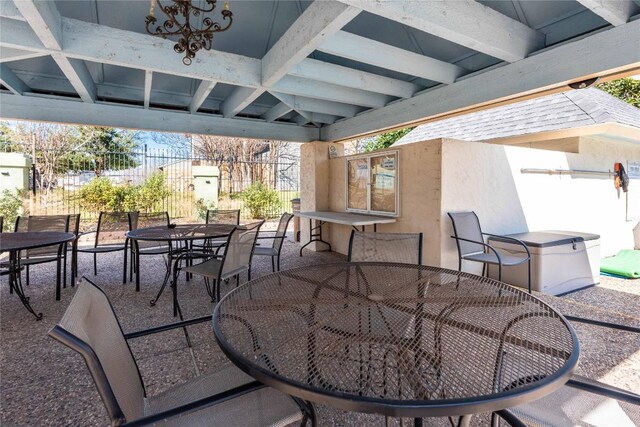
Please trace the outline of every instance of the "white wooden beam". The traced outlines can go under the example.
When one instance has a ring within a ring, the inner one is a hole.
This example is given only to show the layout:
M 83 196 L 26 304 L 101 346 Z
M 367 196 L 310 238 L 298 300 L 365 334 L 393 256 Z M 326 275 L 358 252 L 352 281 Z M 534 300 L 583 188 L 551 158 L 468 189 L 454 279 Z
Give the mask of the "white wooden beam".
M 358 89 L 354 89 L 323 82 L 290 76 L 286 76 L 272 86 L 274 91 L 292 95 L 298 95 L 330 101 L 353 104 L 373 108 L 378 108 L 387 104 L 391 99 L 387 96 Z
M 305 78 L 357 89 L 365 90 L 402 98 L 409 98 L 419 90 L 419 86 L 412 83 L 394 79 L 338 65 L 307 58 L 292 68 L 288 74 L 293 76 Z
M 153 78 L 153 72 L 148 70 L 146 71 L 145 72 L 144 91 L 143 100 L 143 104 L 145 109 L 149 109 L 150 103 L 151 94 Z
M 448 84 L 454 82 L 457 77 L 462 75 L 466 72 L 462 67 L 382 43 L 346 32 L 340 31 L 320 46 L 318 50 L 334 55 L 365 63 L 434 81 Z
M 632 1 L 628 0 L 578 0 L 581 4 L 613 25 L 618 26 L 627 23 L 633 11 L 634 6 Z
M 414 124 L 422 120 L 491 104 L 496 102 L 513 100 L 519 97 L 536 94 L 544 90 L 569 90 L 568 83 L 591 77 L 640 68 L 640 19 L 581 39 L 552 48 L 517 62 L 493 69 L 417 95 L 410 99 L 399 101 L 377 110 L 363 113 L 355 117 L 330 125 L 322 130 L 322 140 L 328 141 L 343 140 L 374 133 L 399 126 Z
M 6 64 L 0 64 L 0 83 L 6 87 L 12 92 L 17 95 L 23 95 L 23 93 L 30 90 L 28 86 L 18 77 L 15 74 Z
M 208 80 L 203 80 L 199 85 L 189 105 L 189 110 L 192 114 L 196 113 L 205 101 L 215 86 L 217 82 Z
M 46 54 L 37 52 L 26 51 L 22 50 L 5 47 L 0 47 L 0 63 L 3 63 L 28 59 L 46 56 Z
M 349 104 L 338 103 L 316 99 L 285 94 L 273 91 L 269 92 L 283 102 L 290 106 L 295 110 L 306 111 L 342 117 L 352 117 L 362 110 L 362 109 L 356 106 Z
M 14 4 L 46 48 L 53 50 L 52 57 L 58 65 L 63 73 L 68 79 L 82 100 L 86 102 L 94 102 L 96 94 L 95 84 L 84 62 L 77 59 L 68 59 L 65 55 L 60 52 L 63 46 L 62 39 L 62 18 L 54 3 L 50 1 L 32 0 L 21 0 Z
M 412 0 L 408 1 L 386 0 L 371 1 L 367 0 L 339 0 L 345 3 L 362 9 L 369 12 L 437 36 L 463 46 L 509 62 L 513 62 L 521 59 L 544 46 L 544 35 L 490 8 L 472 0 L 460 0 L 452 1 L 440 0 L 420 1 Z
M 0 93 L 0 118 L 7 120 L 27 120 L 104 126 L 166 132 L 207 134 L 223 136 L 279 140 L 297 142 L 316 141 L 319 136 L 318 129 L 301 127 L 296 125 L 277 122 L 268 124 L 262 120 L 235 118 L 229 120 L 218 116 L 203 114 L 190 114 L 186 112 L 179 112 L 109 104 L 98 102 L 90 104 L 74 100 L 65 100 L 39 96 L 18 96 L 6 93 Z
M 360 13 L 360 9 L 352 7 L 333 1 L 324 1 L 316 0 L 309 6 L 278 41 L 274 45 L 262 59 L 262 84 L 267 87 L 274 84 L 286 74 L 290 68 L 301 61 L 314 51 L 320 45 Z
M 261 60 L 223 52 L 213 49 L 209 51 L 201 50 L 188 68 L 181 61 L 181 57 L 173 51 L 174 42 L 157 37 L 113 28 L 62 17 L 64 56 L 106 64 L 138 69 L 203 80 L 214 80 L 225 83 L 250 87 L 260 87 Z M 0 46 L 50 54 L 56 51 L 45 47 L 33 31 L 26 23 L 0 17 Z
M 222 104 L 222 113 L 224 117 L 229 118 L 235 116 L 248 106 L 264 92 L 264 90 L 260 88 L 256 89 L 257 88 L 238 87 L 228 96 Z
M 272 122 L 288 113 L 294 110 L 286 104 L 281 102 L 276 105 L 267 111 L 262 117 L 266 122 Z

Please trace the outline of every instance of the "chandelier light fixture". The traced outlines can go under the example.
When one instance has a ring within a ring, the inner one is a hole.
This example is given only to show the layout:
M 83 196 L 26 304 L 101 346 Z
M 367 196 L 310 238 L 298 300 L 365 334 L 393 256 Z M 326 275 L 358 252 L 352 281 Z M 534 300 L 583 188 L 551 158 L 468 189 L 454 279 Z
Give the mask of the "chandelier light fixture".
M 201 7 L 195 6 L 191 0 L 171 0 L 172 4 L 164 6 L 159 0 L 150 0 L 150 11 L 145 20 L 146 30 L 149 34 L 166 38 L 170 36 L 180 36 L 173 49 L 178 53 L 186 54 L 182 60 L 185 65 L 190 65 L 196 53 L 201 49 L 211 50 L 214 33 L 226 31 L 232 25 L 232 13 L 226 0 L 221 13 L 223 21 L 229 21 L 224 27 L 209 16 L 202 18 L 202 28 L 198 28 L 192 25 L 191 19 L 197 18 L 202 14 L 211 12 L 215 9 L 217 0 L 204 0 L 205 6 Z M 161 25 L 156 26 L 155 8 L 156 3 L 161 11 L 169 18 Z

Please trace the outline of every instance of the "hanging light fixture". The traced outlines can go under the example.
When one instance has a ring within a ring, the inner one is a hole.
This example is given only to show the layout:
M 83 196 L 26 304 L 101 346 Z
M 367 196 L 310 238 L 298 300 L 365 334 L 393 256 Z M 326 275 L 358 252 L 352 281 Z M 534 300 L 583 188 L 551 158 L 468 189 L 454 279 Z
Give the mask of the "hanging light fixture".
M 150 0 L 150 11 L 145 20 L 147 33 L 165 38 L 176 35 L 181 36 L 173 48 L 178 53 L 184 53 L 185 55 L 182 61 L 185 65 L 190 65 L 196 53 L 201 49 L 211 50 L 214 33 L 226 31 L 232 25 L 232 13 L 226 0 L 221 13 L 223 21 L 229 20 L 225 27 L 210 17 L 204 17 L 201 29 L 192 26 L 190 20 L 194 17 L 199 17 L 201 13 L 211 12 L 215 9 L 217 0 L 204 0 L 207 6 L 201 7 L 195 6 L 191 0 L 171 0 L 171 5 L 163 6 L 159 0 Z M 161 25 L 155 26 L 157 20 L 155 16 L 155 10 L 156 2 L 160 9 L 169 18 Z

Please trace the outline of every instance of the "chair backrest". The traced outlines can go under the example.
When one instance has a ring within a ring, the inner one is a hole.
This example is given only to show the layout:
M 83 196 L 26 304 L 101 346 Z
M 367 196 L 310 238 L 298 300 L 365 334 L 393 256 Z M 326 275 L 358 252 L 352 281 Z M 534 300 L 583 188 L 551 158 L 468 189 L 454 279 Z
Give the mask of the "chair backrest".
M 0 233 L 4 232 L 3 231 L 4 216 L 3 218 L 3 216 L 0 216 Z
M 276 249 L 277 253 L 279 253 L 283 244 L 284 240 L 286 236 L 286 231 L 289 223 L 293 217 L 293 215 L 285 212 L 281 217 L 272 243 L 272 248 Z
M 239 225 L 240 219 L 240 210 L 207 210 L 206 221 L 207 224 L 226 224 Z
M 126 233 L 130 231 L 129 224 L 129 213 L 125 212 L 100 212 L 96 233 L 95 244 L 96 247 L 102 245 L 116 245 L 120 244 L 124 245 L 126 241 Z
M 35 216 L 23 217 L 18 217 L 16 220 L 16 231 L 39 232 L 46 231 L 65 232 L 69 231 L 70 215 L 33 215 Z M 41 248 L 31 249 L 26 251 L 26 257 L 45 256 L 50 256 L 57 255 L 58 251 L 58 246 L 49 246 Z
M 50 336 L 82 355 L 86 363 L 113 424 L 118 425 L 125 421 L 134 420 L 144 415 L 145 388 L 137 365 L 110 302 L 103 291 L 84 277 L 60 322 L 49 331 Z
M 166 210 L 165 212 L 129 212 L 130 229 L 133 230 L 140 228 L 144 228 L 162 226 L 169 226 L 170 221 L 169 214 Z
M 260 227 L 264 224 L 264 220 L 235 228 L 228 239 L 224 256 L 222 262 L 221 277 L 224 278 L 234 275 L 249 268 Z
M 422 243 L 423 237 L 422 233 L 374 233 L 352 230 L 349 243 L 348 262 L 365 262 L 369 261 L 384 262 L 392 262 L 410 264 L 422 264 Z
M 468 212 L 449 212 L 448 215 L 451 219 L 453 227 L 454 235 L 459 238 L 480 242 L 484 241 L 478 217 L 472 210 Z M 480 244 L 460 240 L 456 240 L 459 254 L 460 257 L 484 252 L 484 246 Z
M 79 231 L 81 218 L 81 214 L 73 214 L 69 215 L 69 224 L 68 231 L 73 233 L 77 236 L 79 235 Z

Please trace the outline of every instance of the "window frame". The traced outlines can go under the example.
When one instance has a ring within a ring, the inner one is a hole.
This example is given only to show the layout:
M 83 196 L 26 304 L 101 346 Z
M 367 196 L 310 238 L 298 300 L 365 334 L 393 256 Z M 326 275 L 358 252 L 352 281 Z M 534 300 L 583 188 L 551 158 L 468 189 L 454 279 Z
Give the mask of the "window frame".
M 396 217 L 400 217 L 400 178 L 399 174 L 400 168 L 400 150 L 385 150 L 350 156 L 345 158 L 345 211 L 350 212 L 383 216 Z M 371 168 L 372 158 L 388 156 L 390 155 L 395 157 L 395 174 L 394 181 L 395 207 L 394 212 L 372 210 L 372 185 L 371 176 L 372 170 Z M 367 180 L 366 184 L 367 192 L 366 197 L 367 205 L 366 209 L 349 208 L 349 161 L 367 159 Z

